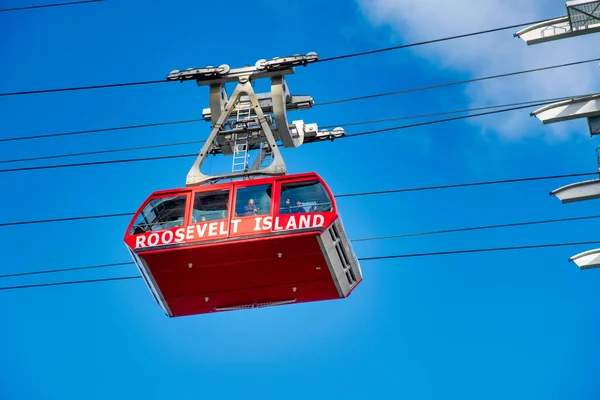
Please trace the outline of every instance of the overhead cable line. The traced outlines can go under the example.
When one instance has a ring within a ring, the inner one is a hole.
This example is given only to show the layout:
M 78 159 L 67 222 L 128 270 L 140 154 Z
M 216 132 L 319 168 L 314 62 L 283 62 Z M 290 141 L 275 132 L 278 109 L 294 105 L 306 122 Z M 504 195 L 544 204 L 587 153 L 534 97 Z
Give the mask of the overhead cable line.
M 35 9 L 55 7 L 60 7 L 64 6 L 77 5 L 91 3 L 103 2 L 107 0 L 81 0 L 83 1 L 78 1 L 63 3 L 47 4 L 43 5 L 31 6 L 20 7 L 18 8 L 0 9 L 0 12 L 5 12 L 18 11 Z
M 549 102 L 542 102 L 540 103 L 531 103 L 526 105 L 504 109 L 462 116 L 418 123 L 398 126 L 348 134 L 334 140 L 340 140 L 355 137 L 397 130 L 412 128 L 429 125 L 450 122 L 465 119 L 501 113 L 523 109 L 525 108 L 547 104 Z M 0 169 L 0 173 L 22 172 L 24 171 L 50 169 L 80 167 L 84 166 L 101 165 L 116 163 L 129 163 L 147 161 L 152 161 L 166 159 L 180 158 L 197 157 L 198 153 L 184 154 L 138 158 L 98 161 L 67 164 L 50 165 L 30 167 L 24 167 L 5 169 Z M 137 150 L 142 148 L 125 149 L 105 150 L 99 152 L 111 152 L 129 150 Z M 152 147 L 160 147 L 178 145 L 179 144 L 156 145 Z M 319 142 L 310 142 L 306 144 L 321 143 Z M 82 155 L 87 153 L 78 153 L 74 155 Z M 97 152 L 91 152 L 88 154 L 94 154 Z M 57 157 L 66 157 L 64 155 Z
M 153 80 L 151 81 L 139 81 L 123 83 L 108 84 L 77 87 L 64 88 L 46 89 L 27 91 L 0 93 L 0 97 L 36 94 L 49 93 L 73 91 L 96 89 L 108 88 L 121 87 L 125 87 L 156 84 L 163 83 L 169 83 L 165 80 Z
M 600 244 L 600 241 L 587 241 L 585 242 L 555 243 L 551 244 L 542 244 L 532 245 L 516 246 L 504 247 L 490 248 L 474 249 L 456 250 L 436 252 L 405 254 L 381 256 L 359 258 L 360 261 L 365 261 L 389 259 L 406 258 L 431 256 L 459 254 L 484 252 L 505 251 L 545 248 L 554 247 L 560 247 L 580 245 Z
M 566 63 L 533 69 L 513 72 L 483 77 L 460 81 L 449 82 L 430 86 L 406 89 L 395 91 L 369 95 L 323 102 L 314 104 L 313 107 L 343 103 L 374 98 L 379 97 L 395 95 L 438 88 L 475 82 L 522 74 L 530 73 L 540 71 L 599 61 L 600 57 L 595 59 L 579 61 L 571 63 Z M 193 119 L 153 123 L 106 128 L 76 131 L 60 133 L 7 138 L 0 138 L 0 142 L 27 140 L 65 136 L 121 130 L 154 127 L 168 125 L 192 123 L 205 121 L 199 117 L 198 119 Z M 558 101 L 567 99 L 571 97 L 561 97 L 550 100 L 554 101 Z M 327 126 L 326 128 L 336 126 Z
M 56 273 L 67 272 L 81 270 L 97 269 L 104 268 L 120 266 L 133 264 L 133 262 L 123 262 L 121 263 L 117 263 L 96 265 L 90 266 L 78 267 L 68 268 L 49 270 L 35 271 L 31 272 L 15 273 L 0 275 L 0 278 L 5 278 L 22 276 L 35 275 Z
M 414 88 L 395 91 L 377 94 L 356 97 L 352 98 L 336 100 L 316 104 L 313 106 L 320 106 L 336 104 L 355 101 L 375 98 L 379 97 L 395 95 L 413 92 L 422 91 L 470 83 L 507 77 L 554 69 L 600 61 L 600 57 L 592 59 L 543 67 L 526 70 L 518 71 L 471 79 L 438 84 L 424 87 Z
M 52 219 L 39 220 L 29 221 L 22 221 L 7 223 L 0 223 L 0 227 L 9 226 L 27 225 L 31 224 L 50 223 L 71 221 L 80 220 L 98 219 L 118 217 L 131 216 L 135 213 L 115 213 L 113 214 L 109 214 L 93 216 L 87 216 L 71 217 Z
M 430 44 L 462 38 L 487 34 L 520 27 L 548 21 L 545 19 L 543 20 L 535 21 L 502 27 L 462 34 L 441 38 L 407 44 L 384 48 L 375 50 L 353 53 L 321 59 L 316 62 L 325 62 L 361 56 L 384 52 Z
M 169 125 L 192 123 L 204 121 L 205 120 L 200 118 L 198 119 L 183 120 L 153 123 L 143 124 L 113 127 L 96 129 L 75 131 L 41 135 L 36 135 L 20 137 L 4 138 L 0 138 L 0 142 L 18 141 L 47 138 L 94 133 L 113 131 L 133 129 L 137 129 Z
M 490 115 L 503 113 L 511 111 L 521 110 L 526 108 L 548 104 L 548 102 L 544 102 L 540 103 L 535 103 L 498 110 L 479 113 L 461 116 L 442 119 L 411 124 L 366 131 L 348 134 L 335 140 L 345 139 L 367 135 L 392 131 L 412 128 L 436 124 L 449 122 L 466 119 Z
M 183 154 L 138 158 L 98 161 L 67 164 L 50 165 L 31 167 L 24 167 L 5 169 L 0 169 L 0 173 L 22 172 L 24 171 L 76 167 L 111 164 L 116 163 L 128 163 L 168 159 L 197 157 L 197 153 Z M 340 140 L 355 137 L 411 128 L 460 120 L 513 111 L 535 106 L 547 104 L 547 102 L 536 103 L 505 109 L 469 115 L 417 123 L 355 133 L 348 134 L 334 140 Z M 137 150 L 147 147 L 147 146 L 137 148 L 106 150 L 97 152 L 79 153 L 73 155 L 79 155 Z M 180 143 L 161 145 L 155 145 L 150 147 L 159 147 L 172 146 L 192 143 L 186 142 Z M 64 157 L 70 155 L 54 156 L 55 157 Z M 319 142 L 310 142 L 308 144 L 321 143 Z M 42 157 L 37 159 L 44 159 Z
M 53 165 L 34 167 L 26 167 L 0 170 L 0 173 L 19 172 L 25 171 L 46 169 L 65 168 L 88 166 L 97 165 L 103 165 L 119 163 L 125 163 L 160 160 L 167 159 L 186 158 L 193 157 L 197 157 L 198 153 L 193 153 L 189 154 L 185 154 L 151 157 L 128 159 L 111 160 L 103 161 L 88 162 L 68 164 Z
M 391 239 L 406 237 L 411 237 L 427 235 L 431 235 L 481 230 L 494 229 L 512 227 L 555 223 L 594 219 L 600 218 L 600 215 L 592 215 L 594 216 L 571 217 L 567 218 L 543 220 L 522 222 L 501 224 L 480 226 L 431 231 L 418 232 L 402 234 L 383 236 L 367 238 L 351 239 L 350 242 L 374 241 L 378 240 Z
M 474 253 L 519 250 L 570 246 L 583 245 L 599 244 L 600 241 L 587 241 L 585 242 L 555 243 L 551 244 L 544 244 L 504 247 L 490 248 L 472 249 L 456 250 L 436 252 L 417 253 L 379 256 L 358 258 L 359 261 L 368 261 L 390 259 L 405 258 L 435 256 Z M 80 284 L 85 283 L 113 281 L 135 279 L 141 279 L 141 276 L 125 276 L 127 277 L 104 278 L 100 279 L 73 281 L 54 282 L 50 283 L 0 287 L 0 291 L 41 287 L 46 287 L 64 285 Z M 128 263 L 133 265 L 133 262 Z
M 418 191 L 436 190 L 443 189 L 467 187 L 498 184 L 499 184 L 534 181 L 540 180 L 557 179 L 582 176 L 597 175 L 599 172 L 592 172 L 588 173 L 581 173 L 557 175 L 518 178 L 501 180 L 489 181 L 483 181 L 467 183 L 420 187 L 400 189 L 395 189 L 378 191 L 342 194 L 333 195 L 337 198 L 371 195 L 376 195 L 394 193 L 398 193 Z
M 372 241 L 405 237 L 451 233 L 479 230 L 493 229 L 540 224 L 544 224 L 593 219 L 600 218 L 600 215 L 575 217 L 548 220 L 532 221 L 493 225 L 470 227 L 431 231 L 410 233 L 404 234 L 367 238 L 355 239 L 351 239 L 350 242 Z M 35 271 L 29 272 L 15 273 L 0 275 L 0 278 L 5 278 L 22 276 L 46 274 L 68 272 L 82 270 L 97 269 L 135 264 L 132 262 L 123 262 L 121 263 L 104 264 L 89 266 L 59 269 Z
M 332 129 L 341 126 L 345 127 L 363 125 L 388 122 L 411 119 L 416 119 L 461 113 L 468 112 L 479 111 L 512 106 L 525 105 L 528 107 L 536 106 L 570 99 L 574 96 L 569 97 L 564 97 L 522 102 L 518 102 L 506 104 L 476 107 L 468 109 L 464 109 L 441 112 L 405 116 L 401 117 L 393 117 L 375 120 L 343 123 L 321 126 L 324 129 Z
M 0 164 L 7 163 L 18 162 L 33 161 L 49 159 L 65 158 L 69 157 L 93 155 L 121 152 L 143 150 L 159 148 L 180 146 L 194 144 L 204 143 L 206 140 L 194 140 L 196 141 L 191 141 L 172 143 L 153 145 L 141 146 L 126 148 L 122 148 L 112 149 L 93 151 L 74 153 L 56 155 L 46 156 L 42 156 L 26 158 L 5 160 L 0 160 Z
M 547 104 L 557 101 L 557 99 L 568 99 L 567 96 L 562 98 L 557 98 L 523 102 L 498 105 L 487 106 L 468 109 L 457 110 L 435 113 L 397 117 L 368 121 L 362 121 L 343 124 L 340 123 L 322 127 L 325 129 L 332 127 L 373 124 L 378 123 L 387 122 L 410 119 L 415 119 L 468 112 L 506 107 L 517 105 L 526 105 L 523 107 L 529 107 Z M 0 164 L 17 162 L 34 161 L 48 159 L 52 159 L 102 154 L 150 149 L 166 147 L 172 147 L 193 144 L 204 143 L 206 140 L 197 140 L 195 141 L 190 141 L 153 145 L 141 146 L 126 148 L 122 148 L 83 152 L 55 155 L 24 158 L 4 160 L 0 160 Z
M 316 62 L 325 62 L 353 57 L 361 56 L 389 51 L 439 42 L 480 35 L 538 23 L 544 21 L 534 21 L 520 24 L 507 26 L 481 31 L 474 32 L 431 40 L 397 46 L 349 54 L 320 59 Z M 71 91 L 106 88 L 128 86 L 132 86 L 170 82 L 165 79 L 161 80 L 134 82 L 113 84 L 95 85 L 77 87 L 63 88 L 47 89 L 27 91 L 0 93 L 0 97 L 46 93 L 67 91 Z
M 477 182 L 453 184 L 433 186 L 393 189 L 371 192 L 364 192 L 340 194 L 334 194 L 334 198 L 352 197 L 398 193 L 434 190 L 488 185 L 534 181 L 541 180 L 557 179 L 593 175 L 597 175 L 599 172 L 584 173 L 544 176 L 518 178 L 492 181 L 481 181 Z M 8 222 L 0 223 L 0 227 L 35 224 L 60 222 L 77 220 L 94 219 L 108 218 L 126 216 L 133 216 L 134 212 L 129 213 L 119 213 L 100 215 L 71 217 L 51 219 Z M 585 219 L 586 217 L 580 217 Z
M 41 284 L 24 285 L 18 286 L 4 287 L 0 287 L 0 291 L 7 290 L 21 289 L 30 288 L 44 287 L 57 286 L 77 284 L 88 283 L 100 282 L 115 281 L 135 279 L 140 279 L 142 276 L 125 276 L 127 277 L 104 278 L 100 279 L 84 280 L 76 281 L 56 282 Z

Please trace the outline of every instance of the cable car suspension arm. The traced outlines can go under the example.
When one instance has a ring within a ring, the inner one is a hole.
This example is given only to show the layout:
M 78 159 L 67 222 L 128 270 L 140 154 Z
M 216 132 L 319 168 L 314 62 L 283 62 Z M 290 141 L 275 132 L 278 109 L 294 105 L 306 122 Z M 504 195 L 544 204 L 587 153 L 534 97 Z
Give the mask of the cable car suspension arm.
M 306 124 L 301 120 L 288 123 L 287 110 L 301 110 L 311 108 L 314 102 L 311 96 L 291 96 L 284 75 L 294 74 L 294 66 L 303 65 L 319 60 L 316 53 L 309 53 L 305 56 L 299 55 L 257 61 L 254 67 L 231 69 L 228 65 L 173 71 L 167 76 L 168 80 L 177 81 L 196 80 L 198 86 L 209 86 L 209 100 L 210 108 L 203 110 L 203 118 L 208 121 L 212 121 L 212 130 L 187 176 L 186 183 L 187 187 L 196 186 L 226 178 L 248 178 L 252 175 L 283 175 L 287 173 L 285 164 L 278 146 L 278 141 L 285 148 L 296 148 L 306 142 L 328 139 L 332 140 L 346 134 L 340 127 L 333 130 L 318 130 L 317 124 Z M 230 173 L 209 176 L 201 172 L 201 165 L 209 154 L 233 155 L 232 168 Z M 271 78 L 271 93 L 254 93 L 251 81 L 262 78 Z M 229 99 L 224 84 L 229 82 L 238 82 Z M 258 150 L 259 154 L 250 168 L 248 162 L 250 150 Z M 271 163 L 265 167 L 261 166 L 266 159 L 271 159 Z

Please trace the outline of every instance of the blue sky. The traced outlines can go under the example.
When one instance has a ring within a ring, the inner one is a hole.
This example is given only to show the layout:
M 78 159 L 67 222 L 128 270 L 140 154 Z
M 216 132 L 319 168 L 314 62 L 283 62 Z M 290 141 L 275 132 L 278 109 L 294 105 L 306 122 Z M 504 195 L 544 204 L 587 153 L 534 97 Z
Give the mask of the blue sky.
M 600 326 L 597 310 L 600 270 L 581 271 L 567 258 L 591 247 L 571 247 L 400 259 L 362 262 L 364 282 L 345 300 L 172 319 L 165 318 L 141 280 L 0 291 L 0 395 L 1 399 L 208 398 L 213 396 L 270 399 L 406 398 L 415 399 L 599 399 L 597 378 L 600 347 L 594 337 Z M 545 1 L 535 5 L 488 0 L 475 8 L 460 0 L 454 9 L 431 14 L 433 1 L 412 2 L 348 1 L 227 2 L 150 3 L 131 0 L 0 14 L 0 92 L 162 79 L 172 70 L 226 63 L 235 68 L 265 58 L 312 51 L 327 57 L 477 30 L 535 20 L 566 14 L 562 1 Z M 289 172 L 317 171 L 337 194 L 456 183 L 595 171 L 595 141 L 589 137 L 584 119 L 555 126 L 544 126 L 525 111 L 390 132 L 285 150 Z M 292 93 L 313 95 L 316 103 L 591 58 L 589 50 L 600 38 L 590 36 L 529 48 L 506 32 L 298 68 L 288 80 Z M 597 214 L 593 201 L 564 205 L 547 193 L 574 178 L 512 184 L 346 198 L 337 201 L 350 239 L 470 226 Z M 0 174 L 2 222 L 134 211 L 152 191 L 183 186 L 192 158 Z M 188 82 L 0 98 L 0 138 L 196 118 L 208 104 L 207 89 Z M 314 108 L 292 116 L 323 126 L 576 94 L 600 90 L 600 72 L 597 64 L 488 82 Z M 122 240 L 129 218 L 1 227 L 2 274 L 130 261 Z M 476 248 L 595 240 L 595 220 L 354 243 L 358 257 Z M 204 139 L 209 125 L 200 123 L 25 141 L 0 143 L 1 160 Z M 69 273 L 1 279 L 0 286 L 135 275 L 138 270 L 129 266 Z M 197 152 L 198 145 L 117 154 L 2 165 L 2 168 Z M 396 125 L 400 122 L 346 128 L 349 133 Z M 21 1 L 3 1 L 2 8 L 22 6 Z

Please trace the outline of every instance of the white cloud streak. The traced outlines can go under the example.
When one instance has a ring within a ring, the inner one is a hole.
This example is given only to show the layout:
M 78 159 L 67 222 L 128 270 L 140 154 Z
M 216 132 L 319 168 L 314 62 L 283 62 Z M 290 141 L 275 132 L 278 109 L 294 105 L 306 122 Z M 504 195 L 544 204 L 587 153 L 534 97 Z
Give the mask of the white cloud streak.
M 356 0 L 364 13 L 374 26 L 390 26 L 401 39 L 391 41 L 406 43 L 433 39 L 566 15 L 565 1 L 479 0 Z M 511 35 L 522 28 L 500 32 L 416 47 L 411 51 L 438 64 L 441 69 L 465 73 L 478 77 L 547 66 L 600 57 L 600 33 L 529 46 Z M 600 70 L 598 62 L 470 84 L 465 91 L 471 106 L 490 105 L 600 92 Z M 545 126 L 535 119 L 542 129 L 531 129 L 532 122 L 527 110 L 474 119 L 469 122 L 477 126 L 485 133 L 495 132 L 508 141 L 541 134 L 550 141 L 564 140 L 573 136 L 589 136 L 584 120 Z

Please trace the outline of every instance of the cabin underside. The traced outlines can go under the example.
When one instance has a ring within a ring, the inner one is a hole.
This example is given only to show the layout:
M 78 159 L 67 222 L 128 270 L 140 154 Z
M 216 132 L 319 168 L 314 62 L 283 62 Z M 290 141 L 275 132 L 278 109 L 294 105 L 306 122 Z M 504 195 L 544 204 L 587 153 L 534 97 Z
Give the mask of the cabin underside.
M 282 236 L 242 240 L 136 253 L 134 257 L 155 297 L 168 316 L 173 317 L 266 306 L 346 298 L 362 278 L 360 268 L 344 235 L 340 222 L 336 221 L 329 229 Z

